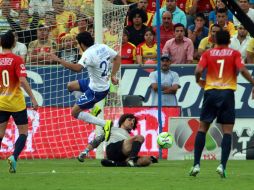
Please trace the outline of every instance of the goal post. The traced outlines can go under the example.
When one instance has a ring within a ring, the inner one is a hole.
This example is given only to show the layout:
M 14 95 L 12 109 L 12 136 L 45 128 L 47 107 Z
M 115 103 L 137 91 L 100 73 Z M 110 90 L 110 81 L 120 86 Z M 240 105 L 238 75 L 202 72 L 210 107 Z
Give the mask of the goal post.
M 41 26 L 41 28 L 34 30 L 40 30 L 40 35 L 37 31 L 37 40 L 47 34 L 51 39 L 42 39 L 43 46 L 38 46 L 38 41 L 29 46 L 27 55 L 25 59 L 27 72 L 28 76 L 28 80 L 39 103 L 39 108 L 37 112 L 31 109 L 31 104 L 30 99 L 25 93 L 28 110 L 29 121 L 28 138 L 26 145 L 20 157 L 21 159 L 48 158 L 75 158 L 95 136 L 95 126 L 76 119 L 71 116 L 71 108 L 75 102 L 75 97 L 70 94 L 66 87 L 68 82 L 88 77 L 88 73 L 84 70 L 80 73 L 76 73 L 64 68 L 56 63 L 51 63 L 48 59 L 48 53 L 53 52 L 67 61 L 78 60 L 81 54 L 76 47 L 75 36 L 78 30 L 72 30 L 76 26 L 72 21 L 70 15 L 67 25 L 70 26 L 68 33 L 59 38 L 53 37 L 57 29 L 61 30 L 62 24 L 55 25 L 48 23 L 43 23 L 45 27 Z M 101 43 L 105 43 L 120 53 L 123 28 L 128 9 L 128 6 L 123 6 L 115 5 L 106 0 L 94 0 L 96 6 L 103 4 L 102 11 L 98 11 L 91 2 L 86 6 L 84 12 L 80 12 L 84 17 L 77 16 L 77 28 L 85 27 L 87 31 L 93 33 L 95 25 L 95 34 L 96 42 Z M 122 104 L 118 86 L 114 87 L 111 92 L 101 105 L 105 105 L 103 115 L 105 119 L 109 119 L 116 120 L 122 112 Z M 5 136 L 3 139 L 0 151 L 0 158 L 5 159 L 13 152 L 16 141 L 18 137 L 18 130 L 12 119 L 8 125 Z M 17 31 L 22 34 L 19 40 L 27 35 L 28 31 Z M 90 156 L 95 158 L 95 151 L 91 151 Z M 120 71 L 117 76 L 120 80 Z M 101 19 L 97 18 L 98 14 Z M 93 12 L 94 8 L 97 11 Z

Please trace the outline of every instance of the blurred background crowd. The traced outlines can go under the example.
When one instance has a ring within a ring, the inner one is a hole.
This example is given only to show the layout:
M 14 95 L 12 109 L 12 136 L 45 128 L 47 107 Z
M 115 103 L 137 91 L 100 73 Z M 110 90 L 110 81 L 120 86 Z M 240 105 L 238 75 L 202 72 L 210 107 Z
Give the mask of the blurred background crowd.
M 156 6 L 156 0 L 113 0 L 111 2 L 117 5 L 130 5 L 125 22 L 124 30 L 117 30 L 117 20 L 111 20 L 103 30 L 103 40 L 113 48 L 119 50 L 119 44 L 115 43 L 121 35 L 121 48 L 122 64 L 157 64 L 157 47 L 159 44 L 161 53 L 170 55 L 171 60 L 173 64 L 192 64 L 197 62 L 204 51 L 215 46 L 215 33 L 222 28 L 229 31 L 231 36 L 231 40 L 230 47 L 240 51 L 243 59 L 246 64 L 254 63 L 254 39 L 250 36 L 248 32 L 227 8 L 221 0 L 160 0 L 160 25 L 158 29 L 156 27 L 157 23 Z M 88 31 L 94 35 L 94 25 L 93 0 L 0 0 L 0 33 L 2 34 L 11 29 L 16 37 L 16 43 L 13 52 L 18 55 L 22 56 L 26 64 L 37 65 L 48 65 L 57 64 L 48 59 L 47 53 L 54 53 L 67 61 L 76 63 L 80 57 L 82 53 L 77 45 L 75 38 L 77 34 L 84 31 Z M 254 0 L 236 0 L 242 10 L 254 21 Z M 160 30 L 160 39 L 158 44 L 156 34 Z

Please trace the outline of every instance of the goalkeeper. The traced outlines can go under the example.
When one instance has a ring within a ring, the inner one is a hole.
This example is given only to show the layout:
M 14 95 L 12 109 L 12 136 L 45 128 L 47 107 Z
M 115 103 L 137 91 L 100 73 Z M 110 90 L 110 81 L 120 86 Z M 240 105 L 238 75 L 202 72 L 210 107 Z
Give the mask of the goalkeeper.
M 90 33 L 85 31 L 78 34 L 76 39 L 80 48 L 83 52 L 81 59 L 78 62 L 78 64 L 70 63 L 60 58 L 53 54 L 50 55 L 50 58 L 54 61 L 58 62 L 66 68 L 79 73 L 82 69 L 87 68 L 89 79 L 82 79 L 70 82 L 67 85 L 68 90 L 73 93 L 76 98 L 78 98 L 75 104 L 72 108 L 72 116 L 76 118 L 84 121 L 90 123 L 99 125 L 104 126 L 105 138 L 106 142 L 109 139 L 110 131 L 112 125 L 112 121 L 108 120 L 103 120 L 95 117 L 102 111 L 95 104 L 105 98 L 109 92 L 110 80 L 114 85 L 118 85 L 118 80 L 116 77 L 117 72 L 119 69 L 121 61 L 121 57 L 115 51 L 104 44 L 94 44 L 94 40 Z M 111 74 L 109 78 L 109 70 L 111 62 L 113 63 Z M 93 108 L 91 114 L 83 111 Z
M 106 148 L 106 153 L 107 159 L 103 159 L 100 163 L 104 166 L 147 166 L 153 163 L 159 162 L 154 156 L 148 157 L 139 157 L 137 156 L 144 141 L 144 137 L 141 135 L 137 135 L 130 137 L 131 130 L 135 130 L 137 126 L 137 118 L 132 114 L 123 114 L 120 118 L 118 122 L 118 127 L 112 127 L 111 132 L 110 138 L 108 144 Z M 92 150 L 100 145 L 100 143 L 104 141 L 104 134 L 98 136 L 92 141 L 88 145 L 86 149 L 82 152 L 80 154 L 78 158 L 79 162 L 84 162 L 84 158 L 87 156 L 89 151 Z

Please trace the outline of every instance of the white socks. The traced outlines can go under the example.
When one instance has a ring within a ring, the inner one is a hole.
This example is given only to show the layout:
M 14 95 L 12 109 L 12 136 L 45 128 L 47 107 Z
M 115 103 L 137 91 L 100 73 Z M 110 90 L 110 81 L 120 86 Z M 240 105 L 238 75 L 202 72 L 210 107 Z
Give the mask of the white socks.
M 104 126 L 106 123 L 106 121 L 102 119 L 100 119 L 86 112 L 80 112 L 78 116 L 78 119 L 82 120 L 89 123 L 101 126 L 101 127 L 105 127 Z

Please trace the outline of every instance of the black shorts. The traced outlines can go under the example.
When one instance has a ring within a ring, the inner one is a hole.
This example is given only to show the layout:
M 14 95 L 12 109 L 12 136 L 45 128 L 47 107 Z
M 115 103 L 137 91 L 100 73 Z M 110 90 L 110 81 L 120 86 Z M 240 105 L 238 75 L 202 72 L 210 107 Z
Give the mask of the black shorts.
M 127 156 L 124 155 L 122 151 L 122 148 L 124 140 L 120 141 L 119 141 L 115 143 L 111 143 L 106 147 L 106 151 L 107 159 L 115 161 L 117 161 L 121 162 L 126 161 L 127 157 Z
M 3 123 L 8 121 L 10 117 L 11 116 L 12 116 L 16 125 L 23 125 L 28 124 L 27 108 L 23 110 L 18 112 L 14 112 L 0 111 L 0 123 Z
M 234 91 L 232 90 L 223 90 L 211 89 L 213 90 L 208 90 L 204 92 L 204 96 L 203 103 L 201 111 L 200 120 L 201 121 L 208 123 L 212 123 L 215 118 L 217 118 L 217 123 L 224 124 L 234 124 L 235 122 L 235 104 Z

